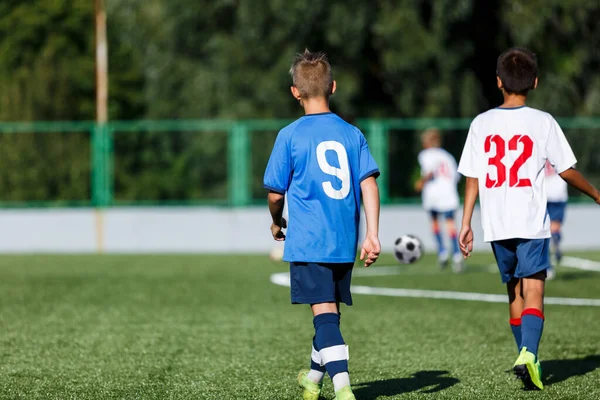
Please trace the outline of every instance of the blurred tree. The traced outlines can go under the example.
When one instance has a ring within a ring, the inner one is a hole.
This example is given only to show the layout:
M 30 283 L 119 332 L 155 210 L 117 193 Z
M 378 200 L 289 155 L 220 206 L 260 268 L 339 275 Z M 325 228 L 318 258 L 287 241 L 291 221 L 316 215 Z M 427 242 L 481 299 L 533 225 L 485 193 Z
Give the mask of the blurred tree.
M 290 78 L 287 72 L 294 54 L 306 48 L 328 52 L 339 88 L 332 100 L 332 109 L 349 119 L 360 117 L 470 117 L 502 101 L 495 84 L 495 61 L 499 52 L 512 45 L 526 45 L 540 55 L 540 88 L 531 96 L 531 104 L 560 116 L 596 114 L 600 104 L 600 79 L 595 72 L 600 68 L 600 6 L 596 0 L 531 0 L 491 0 L 484 2 L 472 0 L 331 0 L 325 3 L 282 0 L 107 0 L 110 67 L 110 119 L 240 118 L 296 118 L 302 111 L 289 94 Z M 5 0 L 0 3 L 0 120 L 94 119 L 93 2 L 88 0 L 25 1 Z M 121 200 L 149 199 L 215 198 L 226 194 L 226 135 L 222 133 L 141 133 L 116 133 L 116 194 Z M 389 145 L 392 195 L 403 196 L 412 194 L 409 176 L 416 161 L 414 134 L 404 132 Z M 253 170 L 256 175 L 267 158 L 274 133 L 252 135 Z M 26 155 L 37 139 L 32 136 L 3 147 L 0 139 L 0 151 Z M 71 151 L 87 146 L 86 138 L 68 139 L 66 135 L 61 141 L 73 140 L 72 149 L 65 144 L 60 152 Z M 598 158 L 586 152 L 581 161 L 587 168 L 600 167 Z M 73 155 L 78 170 L 88 171 L 82 152 Z M 577 143 L 591 148 L 594 139 L 585 134 Z M 80 183 L 71 198 L 89 195 Z M 35 182 L 41 186 L 47 178 L 37 173 Z M 55 192 L 49 189 L 34 196 L 44 198 Z M 25 189 L 18 198 L 33 197 Z M 47 153 L 58 152 L 50 142 Z M 452 133 L 452 140 L 461 141 L 461 135 Z M 259 189 L 260 179 L 253 177 L 253 184 Z M 461 147 L 449 142 L 452 150 Z M 0 171 L 5 170 L 0 155 Z

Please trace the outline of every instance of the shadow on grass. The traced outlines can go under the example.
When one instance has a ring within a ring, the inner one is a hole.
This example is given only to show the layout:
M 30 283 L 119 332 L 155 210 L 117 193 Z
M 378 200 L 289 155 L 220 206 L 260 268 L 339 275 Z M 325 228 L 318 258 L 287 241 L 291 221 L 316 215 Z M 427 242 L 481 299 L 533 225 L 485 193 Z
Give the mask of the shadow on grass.
M 421 390 L 421 393 L 434 393 L 448 388 L 460 382 L 459 379 L 447 375 L 449 371 L 420 371 L 415 373 L 409 378 L 397 378 L 378 381 L 365 382 L 354 385 L 353 392 L 357 398 L 367 400 L 376 399 L 380 396 L 392 396 Z
M 600 367 L 600 355 L 592 355 L 584 358 L 542 361 L 541 362 L 545 385 L 550 385 L 562 382 L 574 376 L 582 376 L 594 371 Z
M 562 272 L 562 270 L 558 272 L 556 276 L 556 280 L 563 281 L 570 281 L 586 279 L 596 276 L 597 276 L 597 273 L 589 272 L 591 271 L 577 272 Z

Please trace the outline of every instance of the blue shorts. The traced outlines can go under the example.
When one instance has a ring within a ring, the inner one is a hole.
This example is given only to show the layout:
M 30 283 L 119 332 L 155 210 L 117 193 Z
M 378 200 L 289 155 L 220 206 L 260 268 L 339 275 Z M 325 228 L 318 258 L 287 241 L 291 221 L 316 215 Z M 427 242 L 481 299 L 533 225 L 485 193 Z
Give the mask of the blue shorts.
M 329 302 L 339 302 L 344 303 L 349 306 L 352 305 L 352 300 L 350 288 L 353 263 L 324 263 L 290 262 L 291 299 L 292 304 L 315 304 Z
M 503 283 L 506 283 L 513 278 L 522 278 L 531 276 L 539 272 L 544 271 L 550 268 L 549 251 L 549 247 L 550 239 L 517 239 L 498 240 L 491 243 L 493 252 L 498 265 Z
M 429 210 L 430 215 L 432 219 L 437 220 L 440 215 L 441 215 L 447 220 L 453 220 L 454 218 L 455 210 L 441 212 L 436 210 Z
M 567 202 L 547 202 L 547 210 L 551 221 L 556 221 L 562 224 L 564 219 L 565 210 L 566 208 Z

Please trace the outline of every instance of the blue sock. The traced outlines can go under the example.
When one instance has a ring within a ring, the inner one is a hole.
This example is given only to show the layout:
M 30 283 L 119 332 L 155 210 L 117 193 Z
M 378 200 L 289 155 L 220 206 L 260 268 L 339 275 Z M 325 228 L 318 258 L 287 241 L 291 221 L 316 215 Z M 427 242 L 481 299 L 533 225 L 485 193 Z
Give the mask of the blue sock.
M 561 232 L 560 231 L 558 232 L 554 232 L 551 234 L 553 243 L 554 243 L 555 247 L 558 247 L 562 238 Z
M 528 351 L 537 356 L 539 344 L 542 335 L 544 323 L 544 316 L 541 310 L 532 308 L 528 308 L 523 311 L 521 318 L 522 347 L 526 347 Z
M 316 383 L 322 382 L 324 375 L 326 371 L 325 367 L 321 365 L 321 358 L 318 347 L 315 341 L 315 337 L 313 337 L 313 343 L 311 355 L 310 370 L 307 377 Z
M 440 231 L 438 230 L 439 231 L 434 231 L 434 235 L 438 246 L 438 254 L 443 252 L 446 250 L 444 244 L 442 236 Z
M 457 254 L 460 253 L 460 250 L 457 236 L 456 232 L 451 232 L 450 235 L 451 240 L 453 248 L 453 254 Z
M 521 328 L 521 318 L 512 318 L 508 320 L 517 346 L 518 352 L 520 352 L 521 348 L 522 335 Z
M 561 232 L 559 231 L 551 234 L 552 238 L 552 242 L 553 242 L 556 253 L 557 262 L 560 262 L 561 255 L 560 248 L 560 244 L 562 237 Z
M 348 369 L 348 360 L 346 347 L 340 330 L 339 323 L 340 319 L 338 313 L 326 313 L 315 316 L 313 320 L 315 331 L 315 342 L 316 346 L 319 350 L 325 369 L 334 382 L 334 387 L 336 382 L 335 378 L 336 374 L 345 373 L 347 377 Z M 340 388 L 335 388 L 336 392 Z

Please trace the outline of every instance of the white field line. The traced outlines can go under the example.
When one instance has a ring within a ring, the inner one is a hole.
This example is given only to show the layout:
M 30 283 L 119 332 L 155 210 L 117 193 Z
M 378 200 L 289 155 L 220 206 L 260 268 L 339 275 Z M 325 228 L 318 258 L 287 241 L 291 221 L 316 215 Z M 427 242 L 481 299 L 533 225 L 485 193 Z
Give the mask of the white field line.
M 359 294 L 399 297 L 438 299 L 488 302 L 493 303 L 505 303 L 509 300 L 506 295 L 463 292 L 447 291 L 425 290 L 362 286 L 352 285 L 351 289 L 354 294 Z M 600 299 L 567 298 L 549 297 L 545 297 L 545 304 L 573 306 L 600 306 Z M 270 281 L 278 286 L 290 287 L 290 275 L 286 272 L 271 274 Z M 391 270 L 387 275 L 392 275 Z
M 589 271 L 593 271 L 600 272 L 600 262 L 596 261 L 579 258 L 577 257 L 563 256 L 561 261 L 560 266 L 565 267 L 569 267 Z

